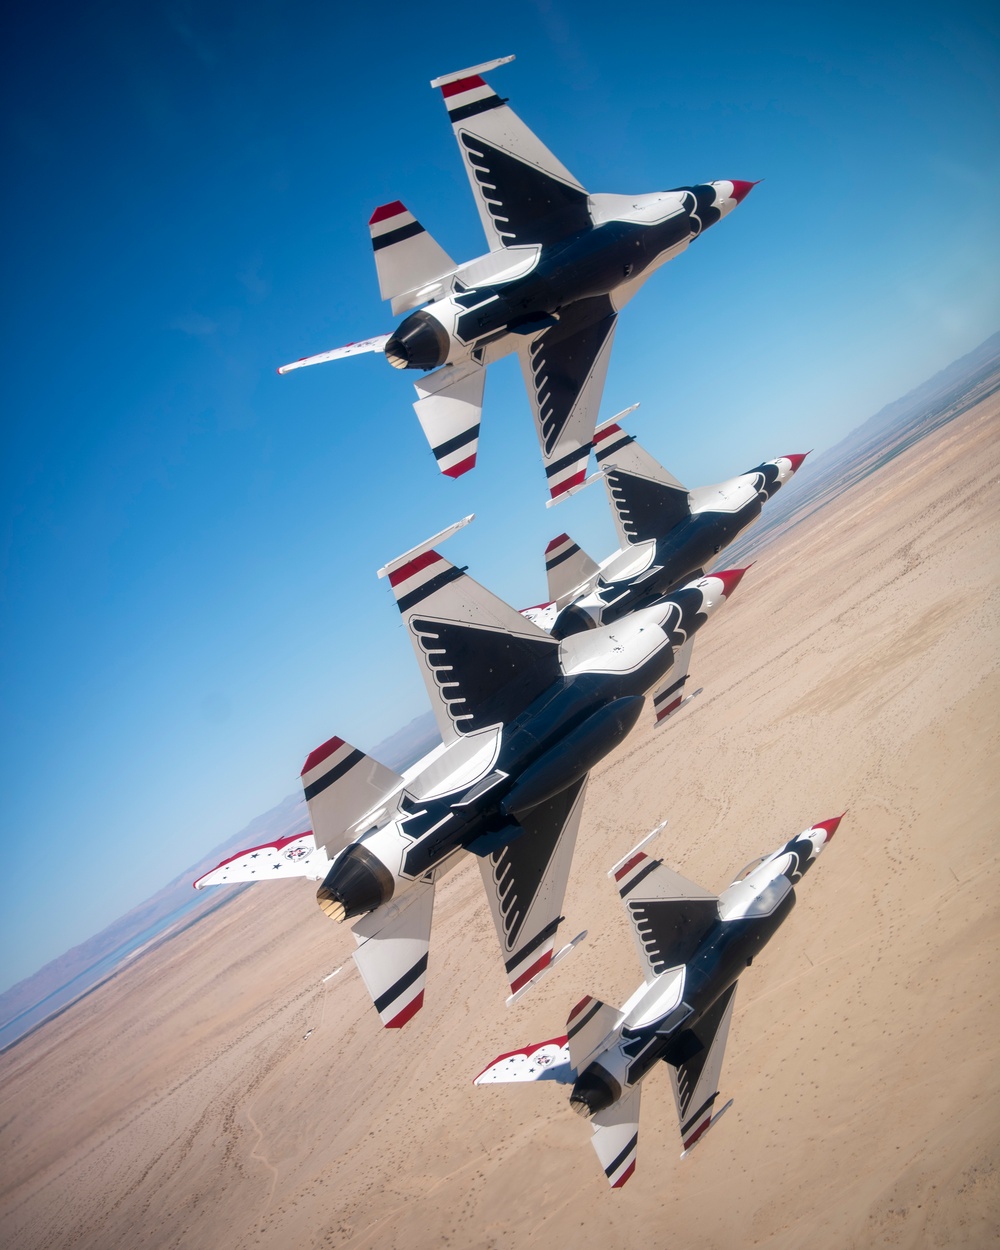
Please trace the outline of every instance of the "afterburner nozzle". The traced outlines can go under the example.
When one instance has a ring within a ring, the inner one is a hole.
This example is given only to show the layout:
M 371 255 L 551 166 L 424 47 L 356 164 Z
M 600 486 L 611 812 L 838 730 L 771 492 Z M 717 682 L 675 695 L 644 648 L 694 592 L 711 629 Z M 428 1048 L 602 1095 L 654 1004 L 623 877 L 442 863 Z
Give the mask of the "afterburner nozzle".
M 393 877 L 384 864 L 361 844 L 353 844 L 337 857 L 317 893 L 317 900 L 324 913 L 339 922 L 374 910 L 391 899 L 394 889 Z
M 385 343 L 383 350 L 390 364 L 399 369 L 417 368 L 427 370 L 443 365 L 447 359 L 450 345 L 448 334 L 441 322 L 424 310 L 419 310 L 405 319 Z
M 580 1075 L 574 1084 L 570 1100 L 571 1108 L 580 1115 L 588 1118 L 612 1105 L 621 1094 L 621 1086 L 597 1063 L 592 1063 Z
M 317 900 L 322 911 L 331 919 L 339 923 L 346 919 L 346 910 L 342 901 L 331 895 L 322 885 L 317 892 Z

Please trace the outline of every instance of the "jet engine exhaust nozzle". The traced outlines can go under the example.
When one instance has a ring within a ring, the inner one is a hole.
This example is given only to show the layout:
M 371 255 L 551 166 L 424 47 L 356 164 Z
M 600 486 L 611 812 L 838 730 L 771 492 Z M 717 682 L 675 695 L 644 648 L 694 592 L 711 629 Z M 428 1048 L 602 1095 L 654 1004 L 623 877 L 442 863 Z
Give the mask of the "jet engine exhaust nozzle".
M 355 844 L 345 850 L 335 861 L 315 896 L 322 911 L 337 923 L 374 910 L 393 897 L 394 882 L 387 868 L 363 846 Z
M 433 369 L 444 364 L 448 357 L 450 342 L 447 332 L 438 320 L 423 310 L 419 310 L 405 319 L 385 343 L 384 352 L 390 364 L 397 369 L 419 368 L 425 370 Z
M 592 1063 L 577 1079 L 573 1087 L 570 1100 L 570 1107 L 579 1115 L 589 1118 L 613 1104 L 621 1096 L 621 1089 L 617 1081 L 597 1063 Z

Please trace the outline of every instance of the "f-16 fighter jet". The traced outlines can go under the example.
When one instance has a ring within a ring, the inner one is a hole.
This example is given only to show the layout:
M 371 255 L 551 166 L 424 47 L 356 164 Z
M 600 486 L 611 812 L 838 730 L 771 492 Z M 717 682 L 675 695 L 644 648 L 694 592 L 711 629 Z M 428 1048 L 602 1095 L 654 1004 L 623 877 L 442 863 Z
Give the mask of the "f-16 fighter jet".
M 593 1123 L 593 1144 L 611 1187 L 620 1189 L 635 1170 L 642 1079 L 661 1061 L 669 1066 L 683 1145 L 682 1159 L 731 1105 L 714 1112 L 738 979 L 786 918 L 795 903 L 794 887 L 835 833 L 842 816 L 816 824 L 768 856 L 749 865 L 718 897 L 640 852 L 655 831 L 609 872 L 626 907 L 645 981 L 618 1010 L 587 995 L 572 1009 L 567 1021 L 567 1035 L 499 1056 L 475 1079 L 476 1084 L 553 1080 L 573 1086 L 569 1105 Z
M 394 332 L 282 366 L 279 372 L 364 351 L 382 351 L 395 368 L 428 371 L 417 383 L 416 412 L 442 473 L 457 478 L 475 465 L 487 364 L 517 351 L 525 379 L 553 502 L 583 483 L 618 314 L 656 268 L 683 252 L 696 237 L 738 206 L 754 183 L 729 179 L 640 195 L 590 194 L 482 78 L 482 74 L 514 59 L 507 57 L 436 78 L 430 86 L 441 89 L 490 248 L 489 254 L 458 266 L 400 201 L 378 207 L 369 222 L 382 298 L 391 301 L 393 314 L 410 313 Z
M 530 619 L 551 629 L 552 637 L 559 638 L 615 621 L 639 607 L 647 606 L 685 581 L 701 575 L 723 549 L 760 516 L 763 504 L 796 472 L 808 453 L 781 456 L 722 483 L 689 491 L 618 425 L 621 414 L 596 429 L 594 441 L 598 463 L 602 470 L 621 547 L 599 565 L 565 533 L 552 540 L 546 550 L 546 570 L 551 603 L 525 610 Z
M 301 777 L 314 833 L 236 855 L 196 882 L 197 886 L 283 875 L 324 876 L 316 898 L 324 912 L 337 921 L 357 918 L 355 960 L 386 1027 L 402 1027 L 423 1004 L 435 882 L 467 852 L 477 855 L 513 997 L 529 986 L 567 951 L 552 956 L 589 770 L 626 736 L 641 713 L 646 692 L 659 688 L 679 707 L 695 634 L 733 592 L 745 570 L 727 570 L 697 580 L 624 621 L 557 642 L 432 549 L 456 525 L 383 568 L 408 632 L 435 712 L 442 744 L 400 776 L 337 736 L 311 752 Z

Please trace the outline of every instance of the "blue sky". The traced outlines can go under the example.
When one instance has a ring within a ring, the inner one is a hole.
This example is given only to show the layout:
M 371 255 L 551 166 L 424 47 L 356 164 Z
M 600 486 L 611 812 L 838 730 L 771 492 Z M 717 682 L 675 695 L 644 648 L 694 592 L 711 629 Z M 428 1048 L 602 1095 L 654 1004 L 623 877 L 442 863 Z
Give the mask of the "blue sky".
M 478 520 L 450 543 L 449 555 L 518 606 L 544 598 L 541 548 L 563 528 L 601 557 L 614 545 L 603 496 L 593 489 L 549 511 L 526 398 L 514 360 L 490 371 L 478 470 L 456 482 L 439 477 L 412 413 L 410 380 L 370 355 L 278 378 L 281 362 L 393 328 L 378 294 L 365 224 L 374 206 L 400 197 L 458 260 L 486 248 L 433 76 L 515 52 L 490 81 L 590 190 L 645 191 L 717 178 L 766 179 L 736 212 L 653 279 L 621 318 L 602 414 L 642 401 L 630 428 L 686 483 L 713 482 L 778 453 L 828 447 L 862 420 L 998 329 L 997 16 L 987 4 L 719 4 L 703 8 L 511 0 L 498 22 L 468 4 L 344 6 L 316 3 L 117 3 L 18 9 L 4 83 L 6 362 L 3 379 L 3 812 L 2 989 L 97 930 L 291 791 L 307 751 L 336 731 L 366 749 L 426 708 L 422 684 L 377 566 L 471 510 Z

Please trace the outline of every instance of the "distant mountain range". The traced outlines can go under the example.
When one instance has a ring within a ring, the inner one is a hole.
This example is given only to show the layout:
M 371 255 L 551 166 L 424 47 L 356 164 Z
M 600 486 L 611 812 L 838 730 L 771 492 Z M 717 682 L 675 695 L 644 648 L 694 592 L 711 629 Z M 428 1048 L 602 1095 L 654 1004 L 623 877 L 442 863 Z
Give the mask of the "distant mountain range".
M 735 564 L 759 550 L 779 532 L 804 519 L 937 428 L 949 422 L 1000 389 L 1000 331 L 901 398 L 891 403 L 853 430 L 836 445 L 811 458 L 768 505 L 756 527 L 726 550 L 726 562 Z
M 240 847 L 265 843 L 309 828 L 308 813 L 301 795 L 290 796 L 219 845 L 151 897 L 93 937 L 70 950 L 0 996 L 0 1051 L 7 1048 L 115 975 L 141 954 L 176 935 L 240 893 L 246 886 L 194 893 L 191 882 Z M 735 564 L 851 486 L 926 435 L 1000 389 L 1000 331 L 906 395 L 883 408 L 836 445 L 808 461 L 767 507 L 759 524 L 727 551 L 727 563 Z M 394 733 L 371 752 L 399 772 L 441 741 L 430 711 Z

